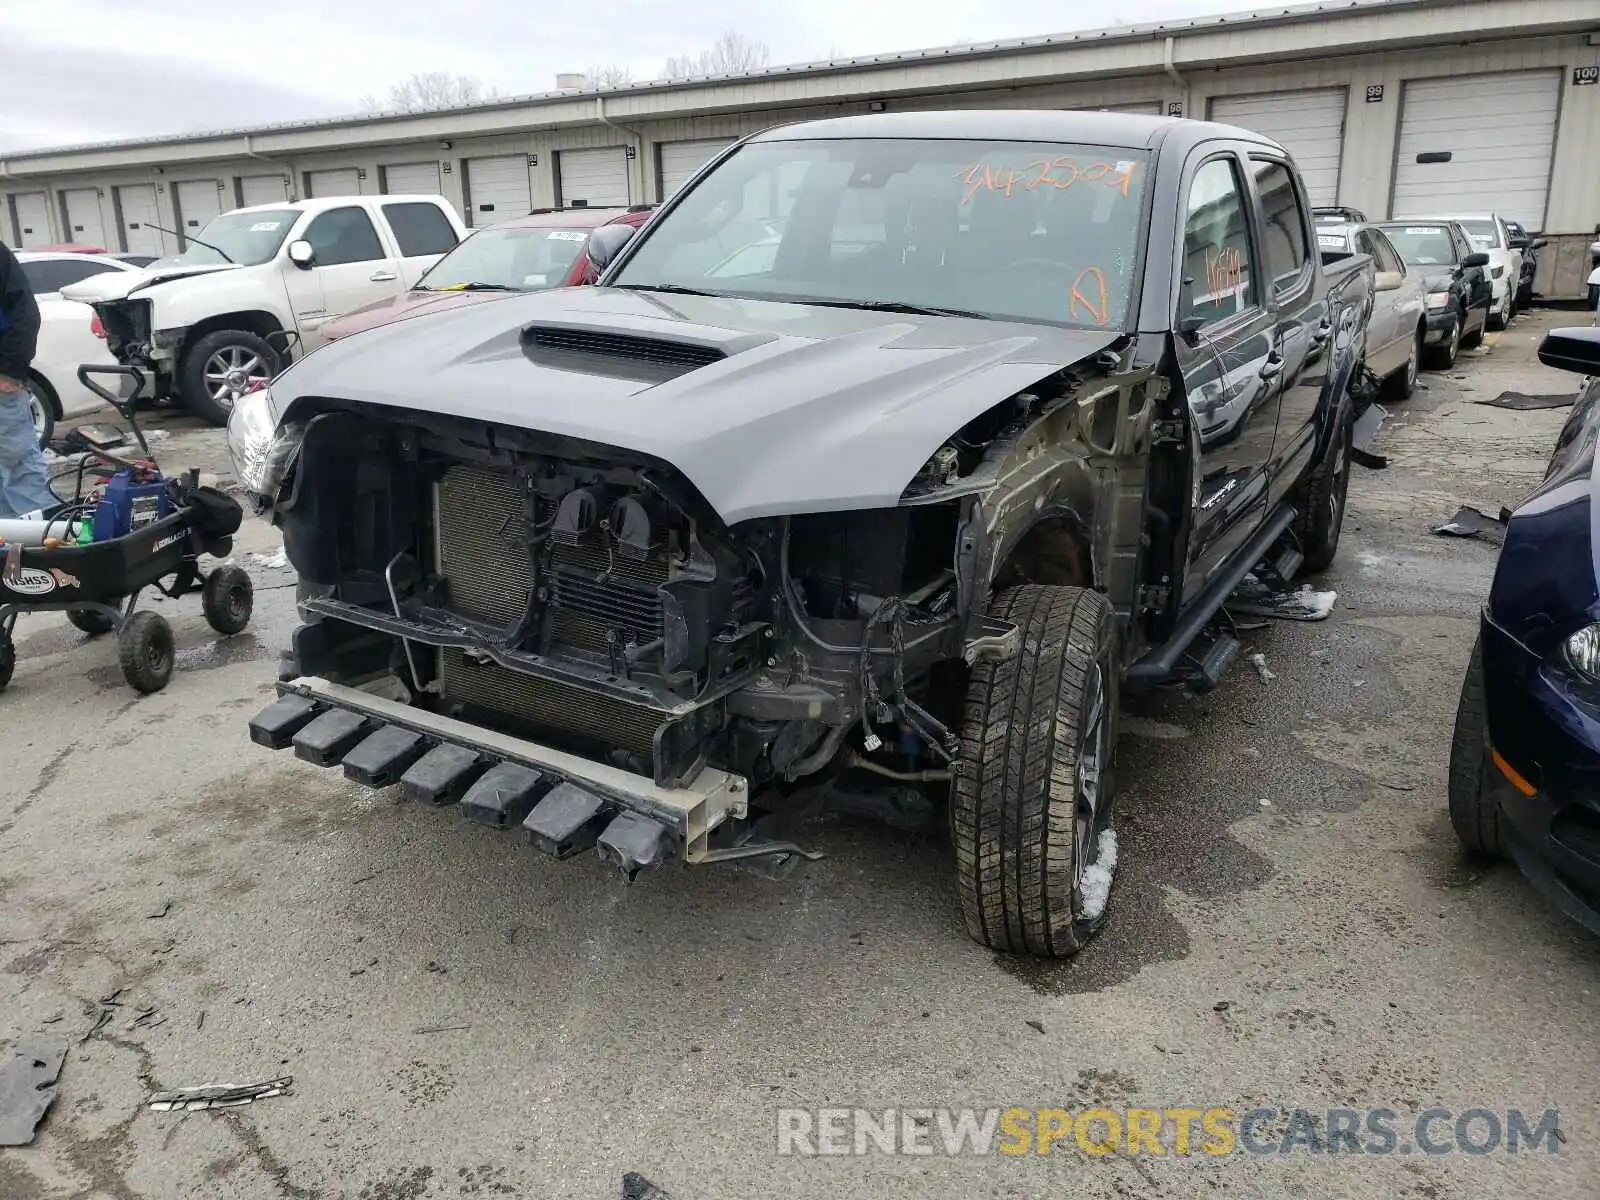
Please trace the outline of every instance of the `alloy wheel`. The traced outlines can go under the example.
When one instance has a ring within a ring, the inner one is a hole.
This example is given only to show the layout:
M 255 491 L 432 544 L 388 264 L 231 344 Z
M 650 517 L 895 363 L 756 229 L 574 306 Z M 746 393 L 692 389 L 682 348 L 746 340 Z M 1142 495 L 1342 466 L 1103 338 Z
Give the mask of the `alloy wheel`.
M 1075 842 L 1074 887 L 1078 895 L 1082 895 L 1084 877 L 1100 831 L 1101 819 L 1101 784 L 1109 748 L 1106 743 L 1108 730 L 1106 686 L 1102 665 L 1097 661 L 1091 666 L 1089 679 L 1090 707 L 1085 715 L 1075 780 L 1074 805 Z
M 242 346 L 225 346 L 210 357 L 205 364 L 203 375 L 206 387 L 213 400 L 225 408 L 231 408 L 237 398 L 249 390 L 256 382 L 267 383 L 270 379 L 270 369 L 261 356 Z

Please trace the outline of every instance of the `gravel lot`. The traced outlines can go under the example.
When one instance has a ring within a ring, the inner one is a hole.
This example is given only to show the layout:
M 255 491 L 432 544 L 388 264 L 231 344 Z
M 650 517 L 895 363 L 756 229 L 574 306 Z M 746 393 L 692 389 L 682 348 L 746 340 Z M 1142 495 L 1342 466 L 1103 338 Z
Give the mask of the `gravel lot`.
M 1543 328 L 1584 317 L 1535 313 L 1400 406 L 1378 440 L 1391 469 L 1356 474 L 1331 619 L 1249 633 L 1275 678 L 1239 664 L 1216 695 L 1141 701 L 1124 726 L 1120 869 L 1107 932 L 1073 963 L 998 960 L 963 935 L 944 836 L 831 817 L 803 831 L 828 857 L 783 884 L 723 870 L 661 871 L 626 889 L 587 858 L 556 865 L 513 838 L 396 801 L 248 744 L 243 724 L 271 695 L 278 651 L 293 623 L 291 574 L 272 564 L 276 531 L 251 522 L 237 548 L 259 587 L 253 630 L 219 643 L 190 599 L 156 605 L 174 619 L 183 656 L 167 692 L 139 699 L 122 683 L 113 648 L 45 615 L 19 625 L 17 678 L 0 700 L 0 1047 L 40 1033 L 72 1041 L 58 1100 L 31 1147 L 0 1151 L 0 1198 L 214 1198 L 617 1197 L 624 1171 L 641 1172 L 675 1199 L 856 1196 L 1594 1198 L 1600 1173 L 1599 945 L 1547 907 L 1511 869 L 1486 869 L 1460 855 L 1444 814 L 1446 758 L 1458 687 L 1494 562 L 1493 547 L 1429 534 L 1463 502 L 1493 513 L 1534 484 L 1566 410 L 1520 413 L 1474 405 L 1504 391 L 1567 392 L 1577 379 L 1538 366 L 1532 351 Z M 1046 1157 L 778 1157 L 776 1109 L 825 1105 L 1306 1108 L 1560 1110 L 1558 1154 L 1091 1157 L 1067 1141 Z M 226 1112 L 152 1113 L 143 1104 L 154 1089 L 292 1074 L 294 1093 Z M 165 463 L 225 470 L 220 433 L 159 415 Z M 112 1021 L 79 1044 L 116 988 Z M 164 1021 L 128 1027 L 149 1006 Z

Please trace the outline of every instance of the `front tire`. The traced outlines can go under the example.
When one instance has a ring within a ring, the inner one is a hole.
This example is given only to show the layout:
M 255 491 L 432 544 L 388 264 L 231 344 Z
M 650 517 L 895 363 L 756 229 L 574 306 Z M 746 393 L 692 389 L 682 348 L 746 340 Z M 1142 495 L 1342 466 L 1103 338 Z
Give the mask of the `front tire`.
M 1459 841 L 1468 850 L 1496 860 L 1505 856 L 1501 825 L 1502 818 L 1498 804 L 1489 793 L 1488 784 L 1491 769 L 1481 648 L 1481 642 L 1475 642 L 1460 696 L 1453 735 L 1448 778 L 1448 803 L 1451 822 Z
M 1448 370 L 1454 367 L 1458 357 L 1465 320 L 1465 313 L 1458 311 L 1448 339 L 1442 345 L 1431 349 L 1429 357 L 1429 368 L 1436 370 Z
M 1503 304 L 1497 309 L 1491 310 L 1486 319 L 1486 328 L 1490 331 L 1503 331 L 1509 324 L 1513 309 L 1512 294 L 1508 285 L 1506 298 Z
M 1414 333 L 1410 355 L 1404 367 L 1385 382 L 1385 391 L 1389 399 L 1399 401 L 1411 398 L 1415 392 L 1425 351 L 1424 342 L 1425 330 L 1420 324 Z
M 173 632 L 167 621 L 158 614 L 146 610 L 134 613 L 123 625 L 118 642 L 120 666 L 128 683 L 139 692 L 148 694 L 162 690 L 170 680 L 175 660 Z
M 985 946 L 1008 953 L 1062 958 L 1077 953 L 1102 926 L 1115 860 L 1101 861 L 1102 834 L 1110 828 L 1119 672 L 1114 612 L 1104 595 L 1083 588 L 1027 585 L 1000 592 L 991 611 L 1021 627 L 1023 641 L 1016 656 L 1003 662 L 983 661 L 973 667 L 961 727 L 961 769 L 951 789 L 951 823 L 961 905 L 969 934 Z
M 264 338 L 247 330 L 227 329 L 214 331 L 202 337 L 190 347 L 180 366 L 180 394 L 186 408 L 212 425 L 225 426 L 232 411 L 235 396 L 244 392 L 255 382 L 267 383 L 278 370 L 278 354 Z

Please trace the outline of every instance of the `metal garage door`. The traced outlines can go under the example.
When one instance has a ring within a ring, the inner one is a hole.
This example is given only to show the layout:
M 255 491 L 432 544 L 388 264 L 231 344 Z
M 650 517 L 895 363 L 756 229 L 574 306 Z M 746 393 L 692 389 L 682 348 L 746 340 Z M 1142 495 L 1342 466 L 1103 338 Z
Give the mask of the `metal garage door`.
M 64 241 L 104 247 L 108 248 L 97 189 L 93 188 L 63 190 L 61 195 L 65 218 Z
M 186 233 L 198 233 L 214 217 L 223 211 L 221 184 L 218 180 L 180 181 L 175 187 L 179 218 L 178 228 Z
M 152 185 L 129 185 L 114 188 L 122 224 L 121 238 L 125 252 L 160 255 L 166 252 L 165 238 L 155 226 L 160 220 L 155 191 Z
M 18 232 L 20 248 L 25 248 L 50 244 L 55 240 L 52 235 L 48 217 L 48 205 L 45 193 L 41 192 L 16 194 L 12 197 Z
M 464 163 L 468 204 L 468 224 L 475 226 L 487 225 L 528 214 L 532 207 L 531 191 L 527 157 L 522 155 L 467 159 Z
M 1562 79 L 1559 71 L 1534 71 L 1409 82 L 1405 85 L 1392 209 L 1394 217 L 1466 212 L 1496 212 L 1536 230 L 1544 226 Z
M 1237 125 L 1281 142 L 1297 162 L 1313 205 L 1330 206 L 1337 203 L 1340 162 L 1347 95 L 1342 88 L 1213 98 L 1210 119 Z
M 287 181 L 286 177 L 271 175 L 239 177 L 239 190 L 241 206 L 247 207 L 258 205 L 283 203 L 288 195 Z
M 359 176 L 356 167 L 307 172 L 307 197 L 320 197 L 324 198 L 359 195 L 361 193 Z
M 630 202 L 628 162 L 622 147 L 600 149 L 560 151 L 558 155 L 560 204 L 565 207 L 598 207 L 627 206 Z
M 1142 115 L 1161 115 L 1163 110 L 1160 102 L 1153 101 L 1118 105 L 1092 106 L 1072 111 L 1103 111 Z
M 380 167 L 383 193 L 393 195 L 416 194 L 435 195 L 441 192 L 439 167 L 437 162 L 391 164 Z
M 659 146 L 661 189 L 661 198 L 664 200 L 674 194 L 698 169 L 729 144 L 732 139 L 716 139 L 663 143 Z

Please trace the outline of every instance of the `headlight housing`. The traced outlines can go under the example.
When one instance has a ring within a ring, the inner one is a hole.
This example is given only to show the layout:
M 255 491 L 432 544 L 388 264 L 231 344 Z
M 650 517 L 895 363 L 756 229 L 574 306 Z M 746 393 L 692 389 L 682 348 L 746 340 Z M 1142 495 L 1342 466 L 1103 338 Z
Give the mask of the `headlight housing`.
M 1565 642 L 1564 649 L 1569 664 L 1579 673 L 1591 681 L 1600 682 L 1600 625 L 1591 625 L 1569 636 Z
M 1451 295 L 1447 292 L 1434 292 L 1428 294 L 1425 299 L 1427 310 L 1440 310 L 1449 306 Z
M 303 437 L 303 430 L 295 425 L 278 428 L 276 407 L 270 388 L 260 387 L 237 397 L 230 415 L 227 430 L 228 448 L 236 476 L 247 491 L 261 501 L 271 501 Z

